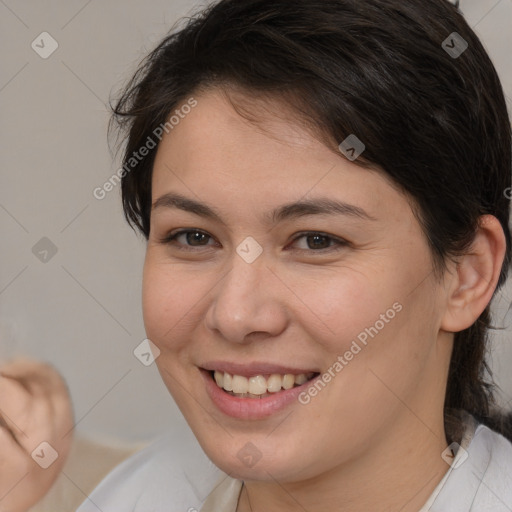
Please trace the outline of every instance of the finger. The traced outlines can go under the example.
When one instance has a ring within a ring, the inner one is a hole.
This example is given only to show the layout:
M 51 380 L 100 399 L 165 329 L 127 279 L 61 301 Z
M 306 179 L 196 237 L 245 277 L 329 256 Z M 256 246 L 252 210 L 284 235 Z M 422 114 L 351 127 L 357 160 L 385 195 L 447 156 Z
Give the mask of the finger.
M 44 493 L 51 483 L 56 474 L 51 475 L 37 465 L 29 454 L 15 442 L 12 436 L 4 427 L 0 427 L 0 511 L 28 510 Z
M 18 382 L 33 396 L 42 395 L 49 397 L 60 395 L 65 395 L 69 401 L 69 395 L 66 383 L 55 368 L 49 364 L 34 361 L 26 359 L 18 359 L 11 362 L 1 368 L 0 375 L 13 378 Z
M 11 433 L 20 446 L 25 446 L 28 435 L 25 429 L 30 422 L 31 404 L 32 398 L 25 388 L 16 380 L 9 377 L 0 376 L 0 417 L 5 429 Z
M 64 455 L 69 451 L 73 435 L 73 414 L 68 390 L 65 382 L 55 369 L 48 365 L 24 360 L 19 360 L 4 366 L 0 372 L 4 377 L 0 377 L 0 415 L 4 417 L 5 424 L 12 433 L 17 442 L 29 453 L 43 441 L 50 443 L 56 450 Z
M 0 475 L 2 475 L 1 469 L 7 466 L 10 468 L 25 468 L 29 467 L 29 456 L 23 447 L 17 442 L 12 433 L 6 425 L 0 421 L 0 446 L 3 448 L 0 450 Z
M 16 381 L 31 394 L 33 407 L 43 404 L 51 409 L 49 413 L 45 410 L 38 412 L 41 419 L 40 426 L 44 418 L 48 417 L 47 423 L 49 434 L 54 439 L 71 433 L 74 425 L 74 418 L 70 396 L 67 385 L 56 369 L 49 364 L 35 363 L 24 360 L 18 362 L 18 366 L 11 365 L 9 369 L 10 376 L 16 376 Z M 33 411 L 33 415 L 37 417 L 37 412 Z M 5 375 L 5 367 L 2 371 Z
M 0 371 L 0 375 L 14 379 L 27 390 L 31 395 L 36 391 L 45 390 L 53 387 L 56 373 L 49 365 L 23 358 L 20 358 L 3 365 Z

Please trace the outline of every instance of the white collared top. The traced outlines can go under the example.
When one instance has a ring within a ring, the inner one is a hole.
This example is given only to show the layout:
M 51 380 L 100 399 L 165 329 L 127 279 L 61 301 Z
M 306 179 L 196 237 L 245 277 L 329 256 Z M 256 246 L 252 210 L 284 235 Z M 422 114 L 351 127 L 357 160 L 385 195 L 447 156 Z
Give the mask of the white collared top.
M 177 430 L 163 437 L 125 461 L 109 474 L 76 512 L 235 512 L 243 482 L 230 477 L 214 466 L 204 453 L 190 430 Z M 512 512 L 512 443 L 499 434 L 476 422 L 472 416 L 467 415 L 461 446 L 443 478 L 419 512 Z

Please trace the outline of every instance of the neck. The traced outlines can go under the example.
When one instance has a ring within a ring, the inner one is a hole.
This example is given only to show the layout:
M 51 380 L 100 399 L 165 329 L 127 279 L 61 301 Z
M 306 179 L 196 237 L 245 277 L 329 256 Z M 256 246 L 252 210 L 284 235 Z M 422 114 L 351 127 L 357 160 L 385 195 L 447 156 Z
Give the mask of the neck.
M 395 422 L 390 431 L 381 434 L 387 438 L 386 442 L 368 448 L 365 453 L 311 480 L 289 483 L 274 481 L 245 481 L 241 491 L 237 512 L 282 512 L 306 510 L 311 512 L 325 510 L 336 510 L 340 512 L 366 512 L 370 510 L 378 510 L 382 512 L 418 512 L 428 499 L 449 468 L 440 455 L 447 445 L 442 419 L 434 428 L 427 426 L 409 411 L 399 427 Z

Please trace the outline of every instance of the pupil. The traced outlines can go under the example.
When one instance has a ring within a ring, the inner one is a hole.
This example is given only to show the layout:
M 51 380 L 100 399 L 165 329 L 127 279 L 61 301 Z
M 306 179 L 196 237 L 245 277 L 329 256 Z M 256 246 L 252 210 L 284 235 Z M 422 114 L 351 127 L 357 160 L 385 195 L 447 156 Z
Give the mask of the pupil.
M 188 233 L 187 238 L 188 238 L 187 242 L 191 243 L 192 246 L 193 244 L 193 242 L 201 242 L 202 239 L 207 236 L 203 233 L 197 232 L 191 232 L 193 233 Z
M 322 239 L 325 241 L 323 242 L 327 241 L 327 237 L 326 237 L 322 235 L 312 235 L 308 236 L 308 245 L 318 248 L 318 247 L 323 248 L 327 247 L 329 245 L 325 243 L 324 244 L 314 244 L 316 243 L 309 244 L 312 238 L 313 239 L 317 241 L 319 240 L 317 239 Z

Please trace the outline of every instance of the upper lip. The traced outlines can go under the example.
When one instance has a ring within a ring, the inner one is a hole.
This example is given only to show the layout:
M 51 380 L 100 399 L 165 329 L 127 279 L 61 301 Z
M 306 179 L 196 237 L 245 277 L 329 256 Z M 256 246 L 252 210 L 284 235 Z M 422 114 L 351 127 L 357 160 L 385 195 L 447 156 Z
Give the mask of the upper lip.
M 209 371 L 214 371 L 225 372 L 234 375 L 238 375 L 248 377 L 259 375 L 276 374 L 291 374 L 295 375 L 313 373 L 319 373 L 315 369 L 293 368 L 266 362 L 252 362 L 247 364 L 223 361 L 209 361 L 200 365 L 200 368 Z

